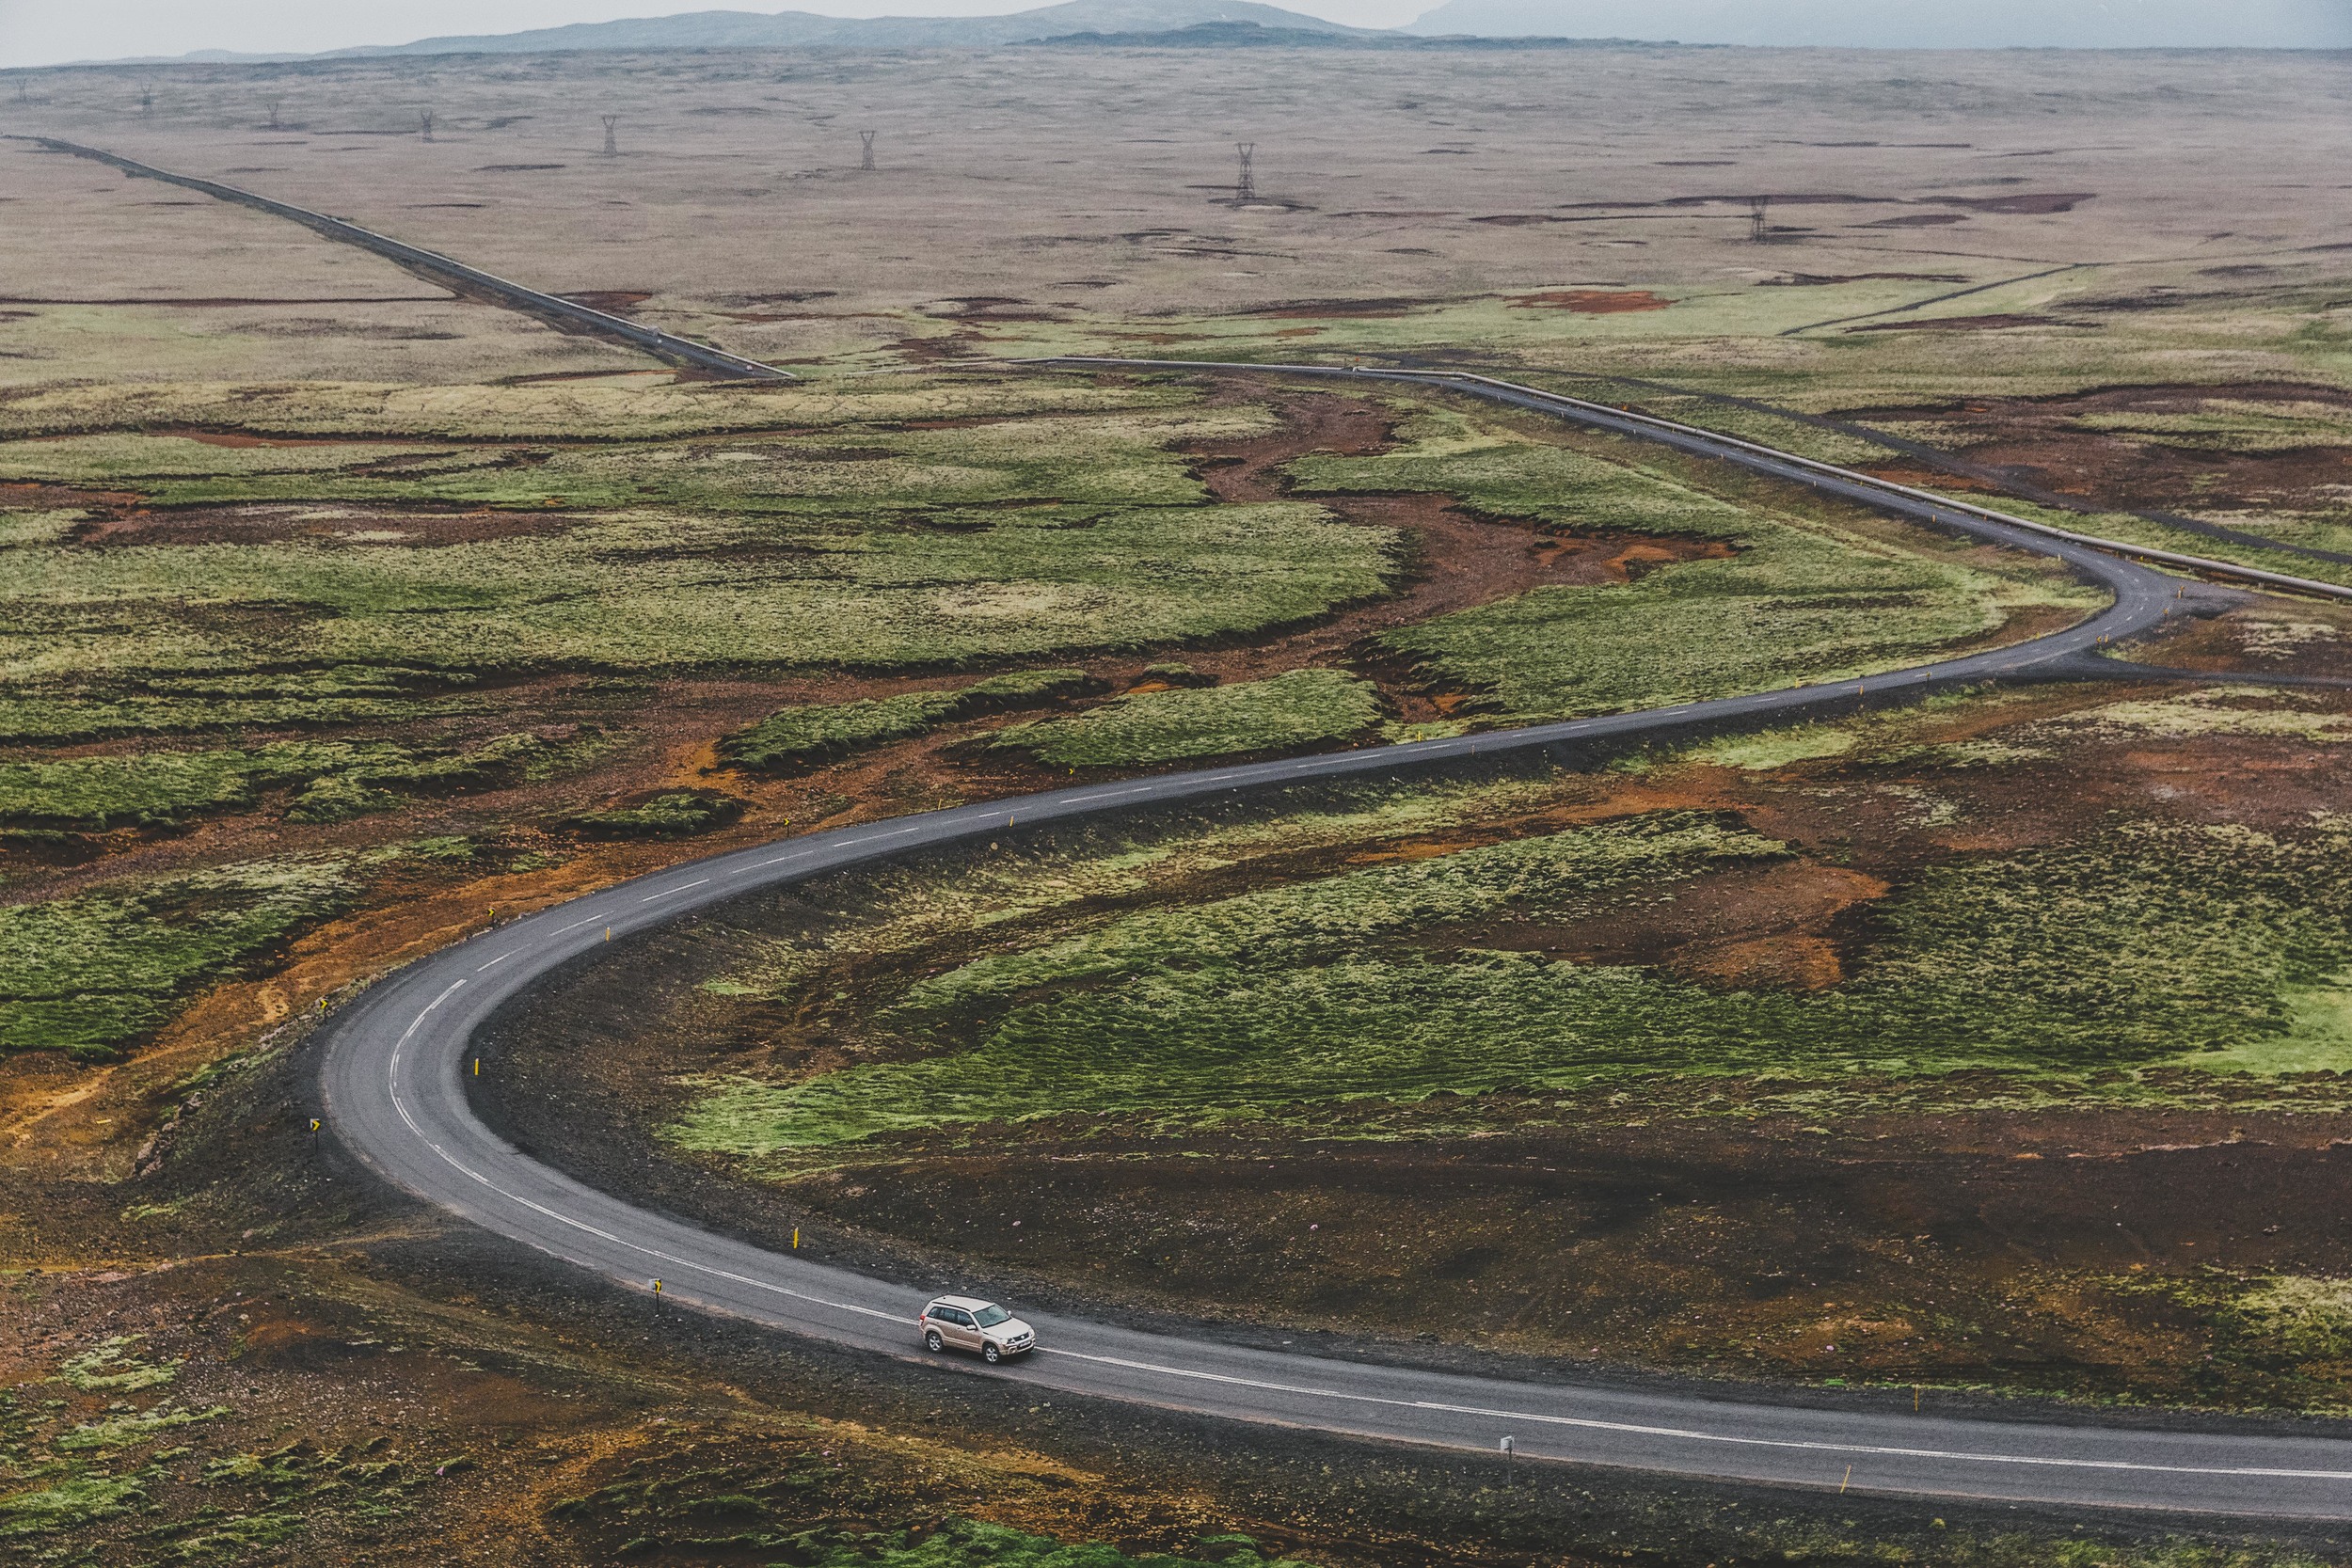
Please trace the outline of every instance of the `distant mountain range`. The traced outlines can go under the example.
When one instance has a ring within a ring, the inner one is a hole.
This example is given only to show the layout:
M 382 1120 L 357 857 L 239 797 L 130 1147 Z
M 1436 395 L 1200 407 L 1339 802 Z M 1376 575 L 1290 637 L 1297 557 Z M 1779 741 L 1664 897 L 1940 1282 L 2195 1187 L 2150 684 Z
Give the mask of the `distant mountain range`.
M 183 59 L 246 61 L 598 50 L 987 47 L 1048 42 L 1114 46 L 1412 48 L 1613 41 L 1898 48 L 2070 47 L 2238 47 L 2352 48 L 2352 0 L 1972 0 L 1966 5 L 1890 4 L 1887 0 L 1448 0 L 1400 30 L 1359 29 L 1252 0 L 1069 0 L 1060 4 L 997 16 L 840 18 L 802 11 L 774 13 L 714 10 L 485 35 L 436 37 L 396 45 L 351 48 L 312 55 L 256 55 L 206 50 Z
M 434 38 L 402 45 L 342 50 L 327 58 L 462 53 L 530 53 L 563 50 L 627 50 L 704 48 L 995 46 L 1085 34 L 1155 34 L 1216 24 L 1248 24 L 1269 30 L 1330 37 L 1377 37 L 1373 30 L 1349 27 L 1250 0 L 1068 0 L 1063 4 L 1000 16 L 839 18 L 797 10 L 771 14 L 717 10 L 564 26 L 498 35 Z
M 1890 3 L 1885 0 L 1447 0 L 1401 30 L 1410 34 L 1579 37 L 1601 34 L 1706 44 L 1869 48 L 2160 47 L 2352 48 L 2352 0 L 1969 0 L 1961 4 Z

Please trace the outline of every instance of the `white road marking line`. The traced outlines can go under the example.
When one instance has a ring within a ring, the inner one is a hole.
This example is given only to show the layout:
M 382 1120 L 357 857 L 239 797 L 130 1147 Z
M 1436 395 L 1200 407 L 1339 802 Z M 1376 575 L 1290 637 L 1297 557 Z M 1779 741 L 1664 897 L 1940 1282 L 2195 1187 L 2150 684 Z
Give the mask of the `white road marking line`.
M 1331 1388 L 1280 1384 L 1045 1347 L 1048 1353 L 1156 1374 L 1359 1403 L 1650 1435 L 1684 1441 L 1980 1463 L 2209 1475 L 2352 1481 L 2352 1472 L 2248 1466 L 2198 1466 L 1896 1448 L 1811 1440 L 1744 1437 L 1700 1431 L 1391 1398 Z M 411 1132 L 451 1167 L 495 1195 L 554 1222 L 660 1263 L 827 1308 L 896 1323 L 909 1322 L 905 1315 L 818 1296 L 632 1242 L 503 1187 L 464 1164 L 426 1134 L 402 1096 L 399 1076 L 405 1049 L 431 1014 L 466 982 L 454 981 L 414 1019 L 393 1048 L 387 1076 L 395 1109 Z M 1753 712 L 1816 700 L 1830 689 L 1816 687 L 1768 697 L 1678 705 L 1642 715 L 1534 727 L 1521 736 L 1487 735 L 1486 743 L 1502 749 L 1598 730 L 1638 729 L 1664 719 L 1706 713 Z M 884 832 L 864 832 L 818 847 L 805 844 L 724 874 L 735 878 L 798 859 L 823 865 L 834 853 L 845 854 L 880 840 L 945 830 L 946 823 L 916 821 Z M 1379 753 L 1347 753 L 1300 760 L 1283 768 L 1245 768 L 1195 777 L 1194 784 L 1215 784 L 1244 779 L 1276 782 L 1310 771 L 1360 766 Z M 2013 649 L 2008 655 L 1931 664 L 1920 673 L 2001 672 L 2021 667 Z M 1064 798 L 1058 804 L 1075 807 L 1128 796 L 1152 794 L 1166 785 L 1149 781 Z M 1476 753 L 1478 737 L 1462 737 L 1399 749 L 1432 754 Z M 642 896 L 641 904 L 681 894 L 711 881 L 706 879 Z M 559 935 L 600 923 L 604 916 L 591 915 L 559 929 Z M 477 974 L 515 955 L 510 951 L 479 966 Z M 610 1266 L 571 1259 L 605 1273 Z
M 455 1159 L 437 1144 L 432 1147 L 447 1164 L 494 1194 L 558 1223 L 664 1264 L 825 1307 L 912 1325 L 914 1317 L 814 1295 L 785 1286 L 716 1267 L 631 1241 L 506 1189 Z M 580 1266 L 606 1273 L 601 1265 L 581 1262 Z
M 2021 1465 L 2187 1474 L 2352 1481 L 2352 1471 L 2307 1470 L 2280 1467 L 2174 1465 L 2139 1462 L 1946 1450 L 1814 1440 L 1753 1437 L 1687 1429 L 1394 1398 L 1327 1387 L 1279 1383 L 1041 1345 L 1044 1354 L 1184 1379 L 1353 1402 L 1718 1444 L 1890 1457 L 1949 1460 Z
M 2266 1466 L 2175 1465 L 2132 1461 L 2003 1454 L 1809 1440 L 1752 1437 L 1706 1431 L 1410 1400 L 1248 1378 L 1043 1346 L 1045 1354 L 1169 1377 L 1362 1404 L 1461 1415 L 1731 1446 L 2028 1466 L 2256 1478 L 2352 1481 L 2352 1472 Z M 636 1243 L 504 1188 L 460 1161 L 422 1131 L 400 1092 L 399 1070 L 403 1050 L 432 1013 L 467 982 L 453 981 L 410 1022 L 392 1051 L 387 1077 L 391 1100 L 403 1120 L 444 1163 L 492 1193 L 548 1219 L 658 1262 L 819 1307 L 895 1323 L 909 1322 L 905 1315 L 822 1297 Z
M 479 974 L 516 956 L 522 949 L 516 949 L 501 955 L 477 967 L 474 973 Z
M 820 1297 L 644 1246 L 505 1189 L 454 1157 L 421 1128 L 402 1094 L 399 1075 L 403 1050 L 432 1012 L 466 982 L 462 979 L 452 983 L 412 1021 L 396 1044 L 388 1066 L 389 1096 L 405 1126 L 447 1164 L 490 1191 L 548 1218 L 659 1261 L 819 1306 L 895 1322 L 913 1323 L 912 1317 Z
M 453 982 L 411 1022 L 395 1044 L 389 1060 L 387 1079 L 389 1096 L 401 1118 L 420 1139 L 430 1140 L 408 1110 L 399 1092 L 399 1073 L 402 1053 L 410 1039 L 433 1011 L 467 982 L 462 978 Z

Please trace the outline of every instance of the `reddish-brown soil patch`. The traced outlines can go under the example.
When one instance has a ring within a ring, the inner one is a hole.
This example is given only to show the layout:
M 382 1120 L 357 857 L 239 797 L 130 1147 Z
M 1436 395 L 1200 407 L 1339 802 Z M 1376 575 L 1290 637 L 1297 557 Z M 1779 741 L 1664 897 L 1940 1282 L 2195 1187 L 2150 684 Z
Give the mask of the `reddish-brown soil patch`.
M 1644 1085 L 1638 1093 L 1300 1108 L 1291 1131 L 1168 1136 L 1089 1119 L 915 1136 L 860 1154 L 879 1162 L 723 1198 L 728 1223 L 755 1229 L 800 1225 L 906 1268 L 970 1259 L 1041 1299 L 1480 1341 L 1548 1354 L 1781 1375 L 2004 1382 L 2083 1393 L 2251 1402 L 2342 1397 L 2332 1373 L 2204 1357 L 2225 1328 L 2136 1280 L 2194 1284 L 2201 1269 L 2352 1274 L 2352 1243 L 2331 1218 L 2352 1200 L 2352 1116 L 2236 1109 L 2217 1081 L 2184 1070 L 2168 1081 L 2200 1110 L 1865 1115 L 1824 1131 L 1758 1102 L 1779 1086 L 1724 1079 Z M 1426 935 L 1438 946 L 1530 950 L 1670 970 L 1707 985 L 1796 990 L 1836 983 L 1885 891 L 1955 857 L 2071 841 L 2119 816 L 2281 828 L 2306 822 L 2352 782 L 2352 752 L 2290 740 L 2215 737 L 2171 741 L 2045 731 L 2049 760 L 1991 768 L 1812 763 L 1758 774 L 1694 766 L 1633 779 L 1592 774 L 1543 812 L 1343 850 L 1280 851 L 1152 891 L 1152 900 L 1183 904 L 1379 860 L 1414 859 L 1633 812 L 1724 811 L 1802 851 L 1794 860 L 1697 878 L 1658 907 L 1581 926 L 1498 920 Z M 707 931 L 676 974 L 648 953 L 611 979 L 664 1022 L 607 1030 L 615 1010 L 593 976 L 534 1016 L 532 1038 L 568 1045 L 510 1059 L 503 1114 L 525 1138 L 564 1141 L 597 1181 L 653 1185 L 666 1203 L 722 1202 L 645 1132 L 679 1101 L 681 1073 L 818 1070 L 840 1062 L 825 1016 L 741 1020 L 753 1035 L 689 1023 Z M 849 960 L 818 990 L 866 1001 L 1006 938 L 959 933 L 870 967 Z M 1952 712 L 1931 735 L 1956 742 L 2114 699 L 2133 689 L 2074 687 Z M 1931 1093 L 1945 1105 L 2000 1095 L 1990 1078 L 1939 1081 Z M 641 1048 L 648 1026 L 666 1042 L 658 1061 Z
M 1344 519 L 1399 529 L 1413 544 L 1411 577 L 1403 594 L 1338 615 L 1314 626 L 1240 646 L 1186 652 L 1185 662 L 1222 680 L 1252 679 L 1316 663 L 1358 662 L 1382 665 L 1366 645 L 1381 633 L 1459 610 L 1517 595 L 1541 584 L 1622 583 L 1661 563 L 1728 555 L 1727 547 L 1713 542 L 1670 538 L 1558 536 L 1514 522 L 1476 517 L 1441 494 L 1375 496 L 1315 493 L 1313 499 Z M 1269 436 L 1201 451 L 1203 480 L 1219 501 L 1243 503 L 1288 498 L 1295 493 L 1280 469 L 1294 459 L 1317 451 L 1359 455 L 1383 451 L 1391 438 L 1388 417 L 1374 408 L 1335 397 L 1306 396 L 1282 403 L 1283 427 Z M 1424 694 L 1398 671 L 1383 680 L 1391 701 L 1409 717 L 1435 717 Z
M 2131 440 L 2128 436 L 2081 428 L 2085 416 L 2196 413 L 2211 399 L 2255 404 L 2315 403 L 2352 411 L 2352 394 L 2324 386 L 2285 382 L 2211 387 L 2154 386 L 2114 388 L 2042 399 L 1980 399 L 1959 404 L 1875 409 L 1858 416 L 1864 422 L 1930 421 L 1955 432 L 1966 462 L 1984 472 L 2008 471 L 2049 490 L 2099 505 L 2168 511 L 2236 509 L 2332 512 L 2352 482 L 2352 447 L 2318 447 L 2258 454 L 2199 450 Z
M 1145 664 L 1172 656 L 1218 682 L 1252 680 L 1309 666 L 1352 665 L 1374 675 L 1397 713 L 1410 719 L 1438 718 L 1461 699 L 1425 690 L 1404 665 L 1382 659 L 1367 645 L 1382 632 L 1550 584 L 1622 583 L 1661 563 L 1728 554 L 1720 543 L 1668 538 L 1554 536 L 1518 523 L 1472 517 L 1443 495 L 1317 495 L 1312 498 L 1344 520 L 1396 529 L 1407 539 L 1409 557 L 1403 591 L 1298 627 L 1155 653 L 1069 659 L 1121 690 L 1134 689 Z M 1005 721 L 993 719 L 949 727 L 929 737 L 875 750 L 796 779 L 758 782 L 729 773 L 727 788 L 762 791 L 803 813 L 829 797 L 884 803 L 888 811 L 1038 787 L 1043 776 L 1027 762 L 970 744 Z M 1192 449 L 1203 481 L 1216 500 L 1241 504 L 1294 497 L 1282 467 L 1312 451 L 1362 454 L 1382 451 L 1391 438 L 1388 415 L 1352 400 L 1319 394 L 1290 394 L 1275 400 L 1282 424 L 1266 436 Z M 827 673 L 782 680 L 770 687 L 771 705 L 840 701 L 967 684 L 970 676 L 877 677 Z
M 0 506 L 34 510 L 83 508 L 123 508 L 138 505 L 140 498 L 133 493 L 88 490 L 63 485 L 22 483 L 0 483 Z
M 1556 309 L 1589 315 L 1642 312 L 1667 309 L 1676 302 L 1648 291 L 1563 290 L 1543 292 L 1509 297 L 1508 303 L 1515 308 Z
M 1644 963 L 1728 988 L 1757 986 L 1804 990 L 1822 990 L 1844 979 L 1844 956 L 1832 924 L 1849 910 L 1885 896 L 1887 882 L 1846 867 L 1794 862 L 1716 873 L 1677 883 L 1673 904 L 1613 912 L 1606 917 L 1561 926 L 1508 920 L 1425 931 L 1416 942 L 1436 951 L 1470 948 L 1543 953 L 1549 957 L 1596 964 Z

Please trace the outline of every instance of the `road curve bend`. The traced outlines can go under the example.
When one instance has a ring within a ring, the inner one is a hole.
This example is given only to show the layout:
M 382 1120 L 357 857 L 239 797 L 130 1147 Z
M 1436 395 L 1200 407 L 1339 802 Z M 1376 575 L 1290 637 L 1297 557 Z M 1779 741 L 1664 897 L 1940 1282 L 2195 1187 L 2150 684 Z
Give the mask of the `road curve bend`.
M 473 1034 L 498 1007 L 553 968 L 616 939 L 729 899 L 908 852 L 1035 825 L 1284 784 L 1393 771 L 1480 753 L 1518 752 L 1831 711 L 1877 693 L 2017 676 L 2082 660 L 2101 645 L 2152 630 L 2181 607 L 2181 581 L 2077 542 L 1976 514 L 1962 504 L 1697 432 L 1675 433 L 1674 444 L 1999 543 L 2055 555 L 2111 590 L 2115 602 L 2079 625 L 2030 641 L 1868 677 L 1477 736 L 1089 784 L 822 832 L 723 854 L 624 883 L 501 926 L 416 963 L 371 989 L 325 1025 L 321 1087 L 330 1133 L 388 1181 L 469 1222 L 610 1281 L 705 1308 L 856 1349 L 921 1358 L 912 1322 L 924 1298 L 913 1287 L 725 1238 L 588 1186 L 516 1150 L 474 1115 L 463 1073 Z M 2166 1431 L 1959 1418 L 1872 1409 L 1804 1408 L 1674 1391 L 1518 1382 L 1263 1350 L 1032 1312 L 1043 1349 L 1027 1362 L 992 1374 L 1077 1395 L 1396 1442 L 1492 1451 L 1508 1436 L 1521 1458 L 1615 1466 L 1684 1477 L 2025 1503 L 2311 1520 L 2352 1520 L 2352 1438 L 2233 1431 Z

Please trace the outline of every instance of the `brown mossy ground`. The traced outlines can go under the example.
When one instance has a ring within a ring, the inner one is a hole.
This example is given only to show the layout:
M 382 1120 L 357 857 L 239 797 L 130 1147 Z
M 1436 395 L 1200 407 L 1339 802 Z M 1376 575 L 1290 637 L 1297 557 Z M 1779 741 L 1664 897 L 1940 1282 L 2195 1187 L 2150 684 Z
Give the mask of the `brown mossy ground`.
M 145 1562 L 173 1551 L 248 1561 L 564 1563 L 609 1560 L 635 1542 L 657 1562 L 738 1561 L 712 1497 L 761 1497 L 758 1528 L 927 1530 L 949 1513 L 1163 1552 L 1229 1529 L 1329 1564 L 1835 1561 L 1894 1551 L 1912 1560 L 2032 1561 L 2067 1523 L 1962 1514 L 1953 1508 L 1666 1486 L 1030 1400 L 1014 1385 L 909 1372 L 602 1291 L 390 1198 L 304 1130 L 314 1108 L 303 1033 L 320 1000 L 507 915 L 714 848 L 1043 782 L 1033 770 L 972 765 L 956 730 L 794 778 L 717 777 L 752 804 L 741 823 L 685 843 L 580 840 L 555 828 L 564 813 L 713 783 L 713 739 L 785 703 L 875 695 L 956 681 L 738 676 L 625 683 L 546 676 L 496 687 L 483 726 L 596 724 L 628 738 L 580 772 L 309 829 L 257 812 L 10 853 L 11 896 L 69 893 L 111 876 L 444 832 L 474 837 L 477 859 L 403 873 L 246 977 L 214 988 L 126 1061 L 90 1069 L 35 1054 L 0 1063 L 0 1384 L 10 1396 L 8 1494 L 72 1471 L 136 1483 L 130 1508 L 24 1543 L 97 1562 Z M 1169 1141 L 1114 1127 L 989 1129 L 994 1150 L 909 1143 L 868 1170 L 768 1192 L 660 1159 L 634 1173 L 651 1191 L 755 1230 L 800 1218 L 834 1255 L 900 1263 L 957 1254 L 1014 1290 L 1228 1318 L 1226 1333 L 1343 1324 L 1375 1349 L 1438 1330 L 1506 1349 L 1772 1377 L 1979 1381 L 2223 1402 L 2296 1398 L 2297 1386 L 2198 1366 L 2199 1323 L 2158 1300 L 2082 1284 L 2115 1250 L 2064 1208 L 2069 1175 L 2095 1168 L 2151 1261 L 2209 1247 L 2226 1266 L 2329 1269 L 2337 1157 L 2311 1141 L 2333 1121 L 2302 1117 L 2291 1140 L 2227 1109 L 2099 1123 L 1955 1114 L 1814 1133 L 1787 1117 L 1694 1119 L 1679 1105 L 1486 1103 L 1483 1138 L 1455 1135 L 1447 1101 L 1330 1115 L 1302 1134 Z M 1710 879 L 1671 927 L 1544 932 L 1552 950 L 1652 959 L 1722 983 L 1823 985 L 1885 873 L 1836 847 L 1887 824 L 1758 776 L 1710 767 L 1664 777 L 1606 776 L 1558 822 L 1681 803 L 1731 809 L 1819 852 L 1799 867 Z M 1233 680 L 1345 658 L 1372 631 L 1548 581 L 1613 581 L 1677 554 L 1672 544 L 1548 537 L 1416 497 L 1339 502 L 1351 518 L 1411 528 L 1420 551 L 1401 595 L 1256 644 L 1184 652 L 1195 667 Z M 2250 821 L 2339 796 L 2316 762 L 2249 751 L 2147 766 L 2061 791 L 2019 784 L 1971 828 L 1985 841 L 2032 842 L 2154 781 Z M 1317 448 L 1367 451 L 1388 437 L 1381 417 L 1336 399 L 1299 397 L 1279 437 L 1197 456 L 1220 495 L 1272 494 L 1280 463 Z M 693 1042 L 650 1073 L 605 1061 L 536 1102 L 582 1144 L 603 1130 L 632 1154 Z M 56 1383 L 65 1363 L 127 1335 L 135 1358 L 178 1367 L 168 1386 L 125 1392 Z M 193 1419 L 117 1449 L 58 1449 L 74 1428 L 163 1411 Z M 2132 1525 L 2107 1536 L 2119 1562 L 2168 1529 Z M 2124 1361 L 2103 1385 L 2082 1374 L 2102 1334 Z M 1653 1309 L 1591 1286 L 1605 1273 L 1645 1285 Z M 2179 1178 L 2210 1199 L 2196 1216 L 2165 1212 Z M 946 1196 L 975 1177 L 991 1187 L 984 1212 Z M 1141 658 L 1096 661 L 1106 679 L 1141 679 Z M 1436 835 L 1361 855 L 1437 853 Z M 1549 818 L 1489 824 L 1492 835 L 1541 830 Z M 2260 798 L 2226 781 L 2260 765 Z M 2194 1374 L 2150 1383 L 2165 1355 Z M 2213 660 L 2244 653 L 2210 632 Z
M 24 1560 L 129 1565 L 157 1560 L 557 1565 L 626 1560 L 675 1564 L 803 1561 L 796 1551 L 978 1519 L 1056 1539 L 1216 1558 L 1203 1539 L 1245 1534 L 1266 1550 L 1340 1568 L 1579 1568 L 1604 1563 L 1950 1562 L 2024 1568 L 2063 1542 L 2120 1568 L 2190 1552 L 2284 1563 L 2326 1548 L 2320 1538 L 2201 1530 L 2171 1520 L 2080 1522 L 1957 1503 L 1692 1485 L 1312 1436 L 1030 1393 L 1018 1378 L 969 1375 L 803 1342 L 600 1287 L 389 1196 L 290 1116 L 312 1065 L 295 1041 L 195 1105 L 164 1158 L 128 1182 L 66 1191 L 0 1275 L 0 1460 L 16 1479 L 0 1491 L 130 1483 L 119 1512 L 93 1509 L 58 1529 L 6 1537 Z M 93 1446 L 87 1434 L 111 1422 L 119 1438 Z M 27 1196 L 11 1173 L 6 1201 Z
M 960 1269 L 1032 1300 L 1223 1322 L 1237 1334 L 1295 1327 L 1714 1375 L 2012 1389 L 2107 1401 L 2338 1410 L 2352 1404 L 2352 1381 L 2332 1353 L 2279 1356 L 2238 1338 L 2210 1282 L 2352 1275 L 2338 1214 L 2352 1199 L 2351 1121 L 2331 1074 L 2285 1085 L 2181 1069 L 2148 1077 L 2160 1107 L 2042 1105 L 2034 1085 L 1984 1073 L 1804 1094 L 1769 1081 L 1703 1080 L 1583 1094 L 1310 1104 L 1216 1132 L 1174 1133 L 1146 1118 L 1062 1117 L 889 1135 L 747 1184 L 741 1166 L 678 1154 L 657 1134 L 714 1073 L 786 1080 L 844 1065 L 832 1043 L 861 1012 L 1006 939 L 985 925 L 863 962 L 848 951 L 800 1004 L 721 1013 L 697 988 L 727 937 L 715 928 L 551 987 L 498 1032 L 499 1074 L 480 1097 L 517 1137 L 600 1185 L 621 1184 L 757 1236 L 803 1227 L 850 1255 L 928 1275 Z M 2352 777 L 2344 747 L 2284 736 L 2122 735 L 2063 721 L 2147 689 L 2077 685 L 1939 711 L 1913 737 L 1919 748 L 1962 747 L 2028 723 L 2044 756 L 1994 768 L 1820 759 L 1752 771 L 1701 762 L 1570 779 L 1543 810 L 1336 848 L 1268 848 L 1134 895 L 1136 901 L 1181 903 L 1665 809 L 1725 813 L 1800 851 L 1789 862 L 1700 874 L 1635 916 L 1563 925 L 1489 922 L 1435 929 L 1427 942 L 1657 967 L 1712 987 L 1818 990 L 1840 981 L 1890 889 L 1963 857 L 2061 844 L 2119 817 L 2288 830 L 2341 804 Z M 628 1028 L 604 1028 L 619 985 L 634 1009 Z M 2224 624 L 2202 634 L 2213 652 L 2242 629 Z
M 2352 397 L 2331 386 L 2251 383 L 2229 387 L 2130 386 L 2042 398 L 1988 397 L 1938 407 L 1873 408 L 1857 417 L 1870 424 L 1931 423 L 1945 433 L 1935 444 L 1958 450 L 1968 462 L 2010 473 L 2065 495 L 2104 506 L 2195 514 L 2211 509 L 2329 513 L 2340 511 L 2346 485 L 2352 483 L 2352 445 L 2317 443 L 2277 450 L 2233 450 L 2236 443 L 2218 432 L 2205 443 L 2183 435 L 2163 442 L 2133 438 L 2129 428 L 2101 430 L 2085 420 L 2181 417 L 2203 414 L 2216 403 L 2288 415 L 2297 406 L 2331 408 L 2338 418 L 2352 418 Z M 1932 487 L 1953 487 L 1952 475 L 1922 477 Z

